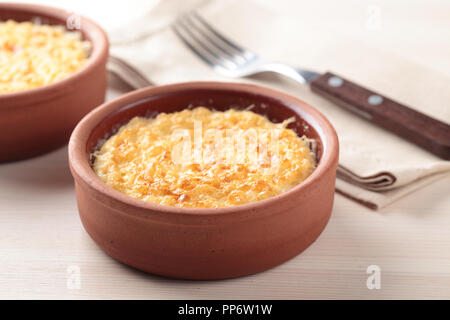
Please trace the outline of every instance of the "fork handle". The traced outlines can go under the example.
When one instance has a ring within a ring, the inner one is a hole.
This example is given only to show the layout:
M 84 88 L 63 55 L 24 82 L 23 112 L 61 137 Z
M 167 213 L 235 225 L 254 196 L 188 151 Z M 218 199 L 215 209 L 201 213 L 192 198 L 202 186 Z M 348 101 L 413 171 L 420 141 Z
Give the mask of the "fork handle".
M 354 83 L 332 73 L 329 72 L 315 79 L 311 83 L 311 87 L 312 91 L 324 97 L 342 107 L 381 127 L 382 127 L 444 159 L 450 160 L 450 126 L 447 124 L 426 115 Z

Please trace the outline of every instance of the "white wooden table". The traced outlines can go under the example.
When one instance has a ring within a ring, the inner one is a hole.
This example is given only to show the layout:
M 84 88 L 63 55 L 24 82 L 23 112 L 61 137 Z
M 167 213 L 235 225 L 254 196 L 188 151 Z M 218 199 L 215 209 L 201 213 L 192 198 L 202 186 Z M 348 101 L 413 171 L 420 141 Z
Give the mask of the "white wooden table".
M 189 299 L 206 298 L 210 299 L 241 298 L 253 299 L 266 298 L 450 298 L 450 178 L 440 181 L 404 198 L 381 212 L 373 212 L 337 194 L 333 215 L 327 227 L 319 239 L 301 255 L 278 267 L 256 275 L 224 281 L 183 281 L 167 279 L 139 272 L 115 261 L 101 251 L 93 242 L 84 230 L 78 217 L 72 179 L 67 166 L 66 147 L 47 155 L 32 160 L 0 166 L 0 298 L 106 298 Z M 366 285 L 366 268 L 371 265 L 378 265 L 381 270 L 381 289 L 369 290 Z M 80 270 L 80 289 L 76 289 L 73 272 Z
M 221 281 L 184 281 L 167 279 L 143 273 L 116 262 L 101 251 L 86 234 L 78 218 L 73 183 L 67 164 L 67 151 L 65 147 L 46 155 L 27 161 L 0 165 L 0 298 L 46 298 L 69 299 L 90 298 L 113 299 L 264 299 L 289 299 L 412 298 L 450 298 L 450 177 L 439 181 L 405 197 L 382 211 L 373 212 L 337 194 L 332 219 L 319 239 L 301 255 L 280 266 L 266 272 L 241 278 Z M 450 74 L 448 33 L 450 29 L 450 19 L 440 9 L 441 1 L 431 1 L 421 6 L 415 2 L 406 9 L 409 17 L 433 35 L 423 35 L 424 47 L 399 24 L 393 25 L 384 39 L 375 37 L 382 44 L 392 41 L 388 34 L 403 31 L 406 40 L 394 47 L 392 51 L 416 50 L 416 54 L 407 56 L 417 62 Z M 369 290 L 367 286 L 367 268 L 373 264 L 380 268 L 381 288 Z M 386 15 L 401 11 L 400 5 L 387 1 L 379 1 Z M 95 17 L 94 9 L 86 7 L 85 11 Z

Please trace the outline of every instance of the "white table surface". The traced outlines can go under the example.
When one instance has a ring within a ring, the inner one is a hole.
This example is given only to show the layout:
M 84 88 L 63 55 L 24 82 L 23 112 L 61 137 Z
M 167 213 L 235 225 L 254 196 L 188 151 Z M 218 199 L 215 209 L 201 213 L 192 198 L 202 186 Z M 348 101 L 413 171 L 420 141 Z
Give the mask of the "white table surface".
M 383 210 L 374 212 L 336 194 L 332 219 L 319 239 L 302 254 L 282 265 L 262 273 L 236 279 L 217 281 L 189 281 L 173 280 L 143 273 L 116 262 L 101 251 L 85 232 L 78 217 L 73 182 L 67 165 L 67 149 L 64 147 L 49 154 L 29 160 L 0 166 L 0 298 L 39 298 L 74 299 L 89 298 L 112 299 L 260 299 L 289 299 L 410 298 L 450 298 L 450 177 L 441 180 L 401 199 Z M 408 55 L 410 59 L 450 75 L 449 51 L 450 47 L 449 38 L 424 37 L 427 48 L 411 40 L 404 29 L 406 40 L 392 51 L 402 48 L 417 49 L 420 54 Z M 416 1 L 408 13 L 418 23 L 429 31 L 447 33 L 450 28 L 450 18 L 440 11 L 441 1 L 423 2 L 423 11 Z M 378 265 L 381 271 L 381 289 L 368 290 L 366 283 L 367 277 L 366 268 L 371 265 Z M 400 5 L 381 0 L 382 9 L 389 14 L 400 10 Z M 74 270 L 79 271 L 80 287 L 73 286 Z M 436 13 L 435 18 L 428 17 L 421 19 L 421 11 Z M 95 16 L 95 8 L 85 5 L 84 12 Z M 393 40 L 388 37 L 380 43 Z M 66 0 L 63 5 L 71 7 Z

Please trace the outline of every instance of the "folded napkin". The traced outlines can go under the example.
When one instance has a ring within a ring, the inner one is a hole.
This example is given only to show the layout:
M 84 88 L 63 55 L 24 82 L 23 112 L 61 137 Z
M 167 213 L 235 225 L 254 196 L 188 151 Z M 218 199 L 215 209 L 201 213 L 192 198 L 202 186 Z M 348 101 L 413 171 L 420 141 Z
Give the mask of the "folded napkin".
M 336 188 L 338 192 L 373 209 L 379 209 L 405 195 L 450 173 L 450 161 L 444 161 L 406 141 L 363 120 L 315 94 L 308 87 L 273 74 L 237 80 L 221 77 L 194 55 L 176 36 L 169 26 L 178 14 L 194 7 L 204 18 L 233 39 L 265 57 L 323 72 L 329 70 L 447 123 L 450 121 L 450 79 L 439 73 L 388 53 L 378 50 L 363 43 L 334 34 L 330 28 L 310 29 L 294 15 L 280 15 L 273 4 L 269 7 L 248 0 L 210 1 L 183 1 L 181 7 L 179 1 L 164 0 L 140 19 L 110 33 L 112 54 L 128 62 L 156 84 L 201 80 L 236 81 L 260 84 L 290 93 L 320 110 L 332 123 L 336 129 L 340 140 L 340 158 Z M 124 78 L 131 75 L 125 71 Z M 114 70 L 120 76 L 121 70 Z

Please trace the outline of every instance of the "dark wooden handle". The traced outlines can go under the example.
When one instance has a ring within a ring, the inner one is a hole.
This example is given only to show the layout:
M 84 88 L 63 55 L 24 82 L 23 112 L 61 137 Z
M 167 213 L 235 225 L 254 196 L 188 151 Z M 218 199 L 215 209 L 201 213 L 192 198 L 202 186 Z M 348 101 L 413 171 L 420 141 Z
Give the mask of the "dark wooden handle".
M 442 122 L 414 110 L 374 92 L 367 89 L 329 72 L 311 81 L 311 90 L 371 122 L 392 132 L 446 160 L 450 160 L 450 126 Z

